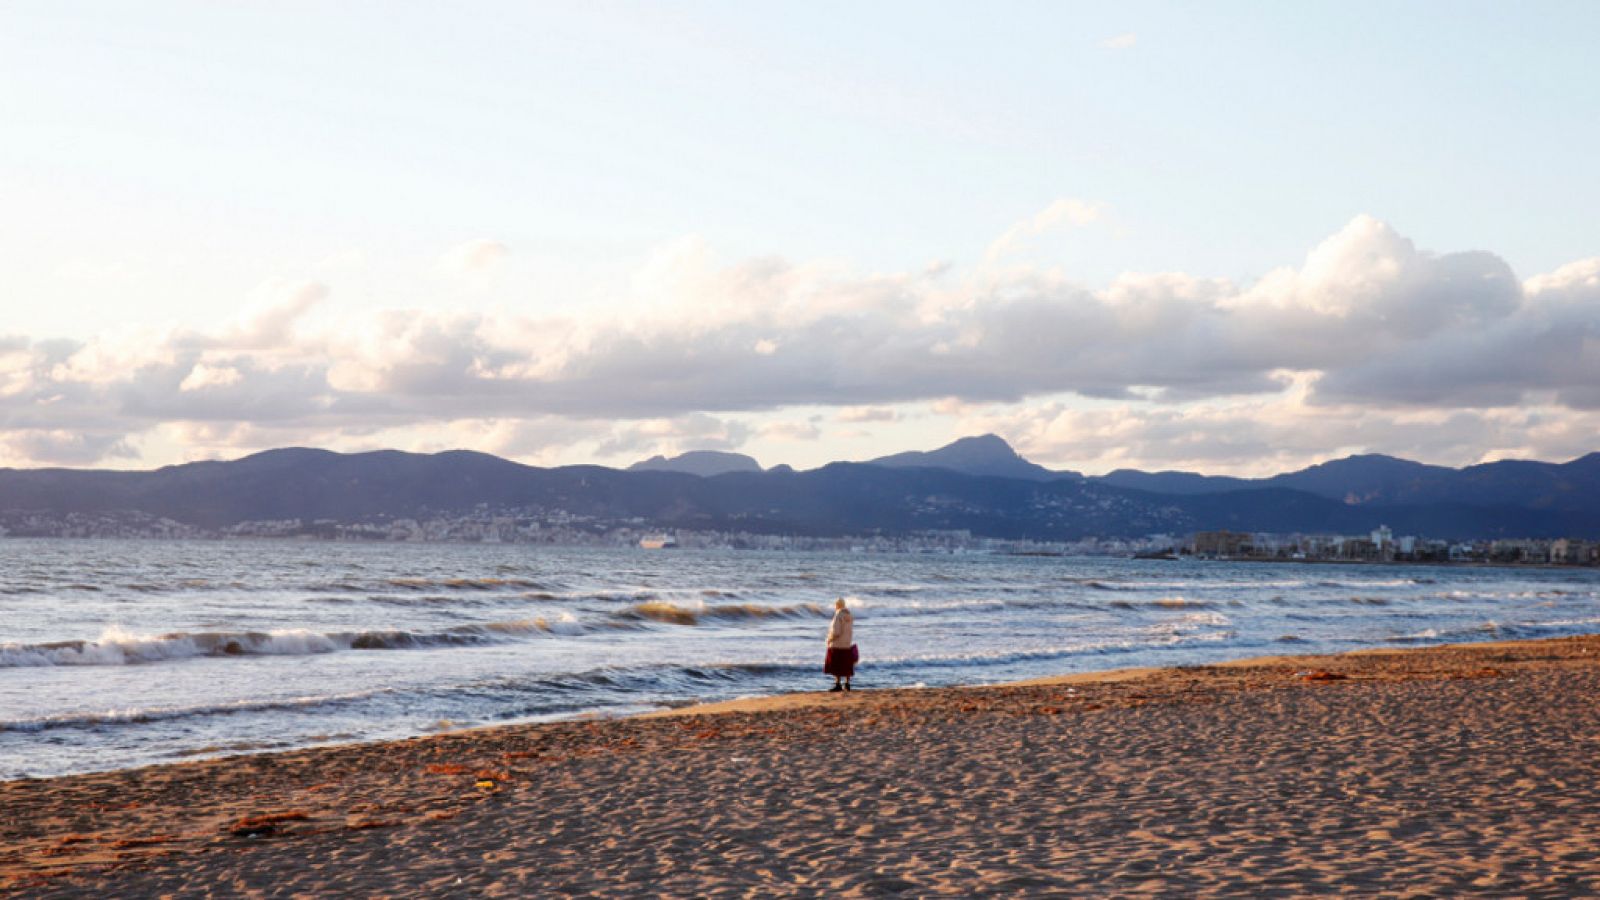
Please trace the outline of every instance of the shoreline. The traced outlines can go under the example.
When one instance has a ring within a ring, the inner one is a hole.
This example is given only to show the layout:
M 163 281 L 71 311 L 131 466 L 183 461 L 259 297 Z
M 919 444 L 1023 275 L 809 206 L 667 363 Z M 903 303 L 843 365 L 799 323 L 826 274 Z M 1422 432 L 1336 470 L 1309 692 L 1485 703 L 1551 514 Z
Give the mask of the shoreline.
M 1519 644 L 1591 636 L 1573 635 L 1559 637 L 1414 646 L 1376 647 L 1345 651 L 1339 654 L 1268 654 L 1181 666 L 1133 666 L 995 682 L 932 686 L 861 687 L 835 697 L 824 688 L 707 701 L 683 700 L 662 707 L 616 714 L 603 710 L 582 711 L 558 717 L 444 728 L 401 737 L 335 742 L 274 749 L 255 749 L 217 755 L 194 753 L 167 761 L 63 774 L 0 779 L 0 789 L 9 784 L 51 782 L 66 779 L 116 775 L 181 766 L 213 764 L 257 758 L 337 751 L 350 748 L 381 747 L 477 733 L 558 726 L 570 724 L 607 723 L 729 714 L 758 714 L 827 706 L 853 706 L 885 693 L 965 691 L 1122 682 L 1183 670 L 1289 664 L 1298 659 L 1329 659 L 1355 656 Z
M 1201 557 L 1192 555 L 1176 557 L 1130 557 L 1163 561 L 1190 561 L 1210 563 L 1255 563 L 1272 564 L 1399 567 L 1490 569 L 1527 569 L 1547 571 L 1571 571 L 1582 572 L 1600 570 L 1600 565 L 1576 563 L 1500 562 L 1485 560 L 1380 560 L 1268 558 L 1264 557 Z
M 1464 650 L 1505 651 L 1540 642 L 1594 639 L 1600 647 L 1600 632 L 1590 634 L 1545 638 L 1443 644 L 1420 647 L 1375 647 L 1346 651 L 1339 654 L 1268 654 L 1186 666 L 1137 666 L 1046 676 L 996 683 L 915 688 L 864 688 L 834 697 L 824 689 L 690 704 L 626 716 L 619 719 L 657 719 L 734 714 L 756 714 L 841 705 L 853 705 L 872 694 L 888 691 L 958 691 L 1009 690 L 1023 688 L 1110 684 L 1137 681 L 1192 671 L 1284 667 L 1294 668 L 1301 663 L 1383 656 L 1405 656 L 1433 651 Z M 1600 648 L 1595 656 L 1600 660 Z
M 1571 637 L 1241 659 L 1215 665 L 1107 670 L 984 686 L 805 692 L 686 706 L 621 718 L 491 726 L 392 741 L 177 762 L 135 769 L 0 782 L 0 892 L 193 894 L 232 883 L 240 892 L 602 892 L 644 896 L 760 893 L 951 893 L 1162 889 L 1184 893 L 1379 889 L 1411 860 L 1420 867 L 1395 884 L 1452 894 L 1600 890 L 1600 865 L 1583 841 L 1600 826 L 1600 784 L 1587 761 L 1600 749 L 1600 634 Z M 1438 835 L 1415 826 L 1444 808 L 1454 817 L 1452 863 L 1429 868 Z M 1312 858 L 1301 841 L 1309 833 L 1331 858 Z

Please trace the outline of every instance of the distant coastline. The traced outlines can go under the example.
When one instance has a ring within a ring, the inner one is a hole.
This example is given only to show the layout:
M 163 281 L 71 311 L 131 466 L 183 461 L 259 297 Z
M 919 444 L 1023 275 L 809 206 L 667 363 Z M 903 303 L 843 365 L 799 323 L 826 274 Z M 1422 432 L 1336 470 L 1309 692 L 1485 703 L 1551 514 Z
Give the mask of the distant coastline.
M 1456 560 L 1369 560 L 1244 557 L 1229 558 L 1184 556 L 1179 558 L 1198 562 L 1356 566 L 1430 567 L 1472 569 L 1529 569 L 1585 571 L 1597 568 L 1595 563 L 1581 564 L 1528 562 L 1518 561 Z M 1145 556 L 1140 559 L 1165 559 L 1170 557 L 1155 557 Z
M 169 530 L 67 528 L 58 533 L 24 533 L 0 531 L 0 541 L 35 540 L 314 543 L 342 544 L 497 545 L 536 547 L 657 550 L 682 549 L 816 553 L 860 553 L 894 555 L 984 555 L 1029 558 L 1122 558 L 1154 561 L 1363 566 L 1418 566 L 1448 568 L 1513 568 L 1563 570 L 1589 570 L 1600 567 L 1600 559 L 1577 564 L 1519 559 L 1389 559 L 1303 558 L 1253 555 L 1223 556 L 1167 551 L 1171 539 L 1161 535 L 1139 540 L 1089 538 L 1063 542 L 977 538 L 965 533 L 948 534 L 815 536 L 683 531 L 658 544 L 659 534 L 627 529 L 562 538 L 552 534 L 529 540 L 486 539 L 475 533 L 396 539 L 360 527 L 352 534 L 323 525 L 303 532 L 257 533 L 247 529 L 216 531 L 175 527 Z
M 1600 540 L 1600 452 L 1563 463 L 1494 463 L 1454 469 L 1375 455 L 1354 456 L 1262 479 L 1223 478 L 1192 473 L 1117 471 L 1100 477 L 1047 469 L 1021 457 L 1000 438 L 988 434 L 924 453 L 897 454 L 864 462 L 835 462 L 813 470 L 763 469 L 747 458 L 664 460 L 634 471 L 588 465 L 540 468 L 468 450 L 425 454 L 384 451 L 348 454 L 305 448 L 274 449 L 232 461 L 192 463 L 145 471 L 0 469 L 0 534 L 66 537 L 265 537 L 307 539 L 582 544 L 635 543 L 655 532 L 712 535 L 703 541 L 736 547 L 818 547 L 941 551 L 1005 549 L 1065 553 L 1139 554 L 1170 548 L 1193 535 L 1217 528 L 1250 529 L 1249 535 L 1322 535 L 1349 542 L 1385 528 L 1437 542 Z

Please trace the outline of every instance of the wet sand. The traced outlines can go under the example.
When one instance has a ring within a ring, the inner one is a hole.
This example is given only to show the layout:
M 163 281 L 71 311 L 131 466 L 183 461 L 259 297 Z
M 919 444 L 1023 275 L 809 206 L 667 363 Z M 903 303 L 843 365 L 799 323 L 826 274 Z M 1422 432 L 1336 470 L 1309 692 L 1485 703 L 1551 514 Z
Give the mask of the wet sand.
M 1600 893 L 1600 636 L 1321 657 L 1281 657 L 1214 666 L 1065 677 L 997 687 L 803 694 L 690 708 L 666 716 L 473 730 L 399 742 L 193 762 L 112 773 L 0 783 L 0 893 L 46 896 L 965 896 L 1034 894 L 1212 896 L 1570 896 Z

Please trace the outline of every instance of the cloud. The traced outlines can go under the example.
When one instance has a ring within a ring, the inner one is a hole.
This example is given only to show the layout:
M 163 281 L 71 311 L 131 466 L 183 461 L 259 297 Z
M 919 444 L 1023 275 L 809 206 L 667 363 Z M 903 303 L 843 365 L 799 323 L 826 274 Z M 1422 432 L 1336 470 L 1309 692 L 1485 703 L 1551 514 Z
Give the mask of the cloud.
M 239 369 L 228 366 L 213 366 L 202 363 L 197 363 L 179 385 L 179 390 L 183 392 L 226 387 L 237 384 L 244 379 Z
M 606 458 L 660 454 L 670 456 L 693 450 L 732 451 L 743 445 L 751 433 L 749 426 L 740 421 L 725 419 L 701 413 L 695 413 L 668 419 L 652 419 L 615 427 L 597 446 L 597 455 Z
M 803 420 L 789 420 L 770 422 L 759 429 L 762 437 L 786 441 L 817 441 L 823 436 L 814 417 Z
M 270 349 L 292 344 L 296 336 L 295 330 L 299 321 L 328 297 L 329 289 L 325 284 L 313 281 L 289 282 L 273 280 L 258 287 L 245 311 L 238 317 L 220 342 L 232 349 Z
M 72 466 L 90 464 L 110 458 L 136 459 L 138 454 L 122 436 L 117 434 L 95 434 L 63 430 L 27 429 L 7 432 L 0 436 L 0 453 L 9 458 L 36 464 Z
M 1103 48 L 1113 50 L 1125 50 L 1134 47 L 1137 43 L 1138 38 L 1136 33 L 1128 32 L 1104 39 L 1099 45 Z
M 1530 280 L 1525 286 L 1514 285 L 1509 270 L 1434 279 L 1428 290 L 1440 294 L 1431 305 L 1444 325 L 1399 352 L 1373 354 L 1348 365 L 1330 369 L 1318 386 L 1318 394 L 1331 402 L 1350 401 L 1416 406 L 1454 406 L 1480 408 L 1511 406 L 1538 392 L 1552 392 L 1559 406 L 1578 409 L 1600 409 L 1600 260 L 1586 260 Z
M 1106 408 L 1151 411 L 1145 422 L 1183 430 L 1193 459 L 1241 459 L 1312 433 L 1337 442 L 1338 431 L 1318 429 L 1316 415 L 1343 422 L 1373 440 L 1416 441 L 1400 424 L 1445 421 L 1533 424 L 1507 412 L 1538 407 L 1550 421 L 1577 421 L 1600 408 L 1600 259 L 1583 260 L 1520 282 L 1501 258 L 1486 252 L 1431 254 L 1372 217 L 1359 216 L 1308 252 L 1305 259 L 1246 284 L 1182 273 L 1128 273 L 1095 288 L 1031 266 L 862 274 L 831 263 L 790 263 L 774 257 L 721 265 L 699 241 L 676 247 L 604 313 L 582 316 L 422 309 L 346 310 L 331 287 L 318 282 L 269 282 L 253 294 L 247 312 L 215 332 L 163 327 L 107 332 L 85 341 L 0 338 L 0 430 L 12 455 L 36 451 L 38 461 L 116 459 L 134 436 L 182 425 L 210 428 L 212 449 L 298 435 L 324 443 L 394 440 L 419 433 L 546 456 L 567 432 L 609 454 L 736 448 L 753 434 L 736 416 L 800 406 L 834 406 L 841 422 L 893 421 L 901 404 L 926 403 L 937 413 L 973 418 L 1016 407 L 1056 411 L 1080 433 L 1117 433 L 1069 416 Z M 1007 234 L 1094 221 L 1098 206 L 1060 200 Z M 1567 446 L 1548 426 L 1522 442 L 1509 424 L 1485 433 L 1480 450 Z M 1243 427 L 1249 417 L 1300 424 L 1282 432 Z M 1227 422 L 1207 438 L 1201 422 Z M 63 443 L 65 433 L 97 436 Z M 1160 457 L 1152 442 L 1139 458 Z
M 886 407 L 850 407 L 838 411 L 837 420 L 844 423 L 860 423 L 893 422 L 898 420 L 899 415 L 896 410 Z
M 958 432 L 967 433 L 995 432 L 1004 435 L 1026 456 L 1043 464 L 1100 473 L 1120 468 L 1171 469 L 1246 476 L 1265 476 L 1356 453 L 1381 452 L 1458 467 L 1506 457 L 1568 460 L 1594 450 L 1593 436 L 1600 431 L 1600 413 L 1578 413 L 1547 407 L 1482 410 L 1412 410 L 1398 413 L 1355 406 L 1313 406 L 1306 403 L 1303 382 L 1284 394 L 1264 399 L 1234 399 L 1185 407 L 1162 407 L 1139 403 L 1083 408 L 1060 402 L 1020 405 L 961 418 Z
M 992 264 L 1016 251 L 1030 239 L 1064 226 L 1081 227 L 1092 224 L 1100 219 L 1104 212 L 1104 205 L 1071 198 L 1060 198 L 1034 215 L 1011 226 L 990 244 L 985 256 L 986 262 Z
M 496 267 L 511 254 L 510 248 L 502 242 L 486 239 L 477 239 L 458 244 L 442 254 L 439 260 L 439 268 L 447 273 L 460 274 L 468 274 L 485 272 Z

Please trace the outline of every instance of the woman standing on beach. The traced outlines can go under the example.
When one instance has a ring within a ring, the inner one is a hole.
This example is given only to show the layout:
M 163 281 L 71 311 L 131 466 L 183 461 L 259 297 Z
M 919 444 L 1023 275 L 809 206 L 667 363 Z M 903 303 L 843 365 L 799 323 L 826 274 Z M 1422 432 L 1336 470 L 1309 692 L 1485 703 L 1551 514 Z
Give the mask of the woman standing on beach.
M 835 683 L 829 692 L 851 691 L 850 683 L 858 653 L 853 640 L 853 618 L 843 598 L 838 598 L 835 604 L 836 611 L 829 628 L 824 669 L 825 673 L 835 676 Z

